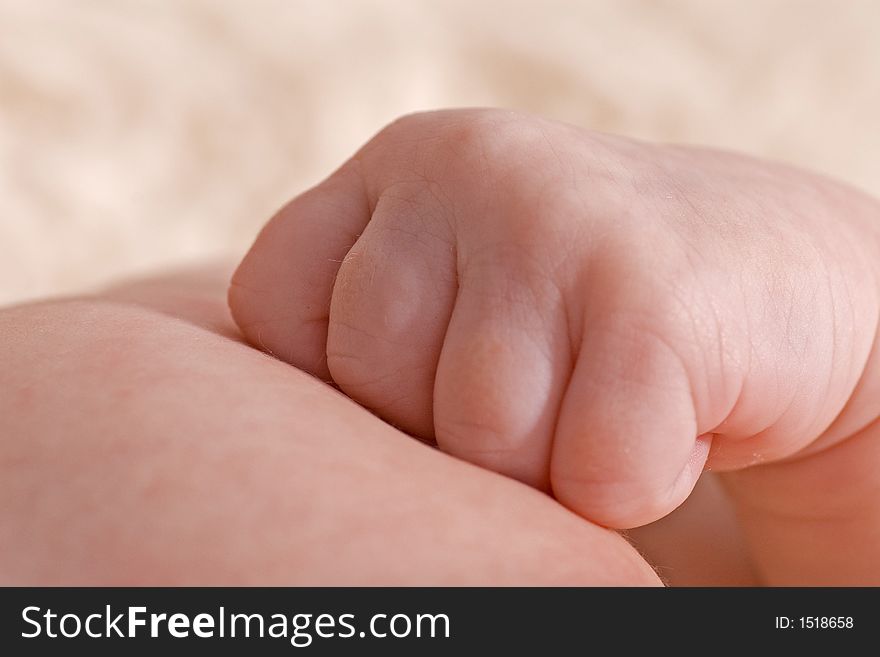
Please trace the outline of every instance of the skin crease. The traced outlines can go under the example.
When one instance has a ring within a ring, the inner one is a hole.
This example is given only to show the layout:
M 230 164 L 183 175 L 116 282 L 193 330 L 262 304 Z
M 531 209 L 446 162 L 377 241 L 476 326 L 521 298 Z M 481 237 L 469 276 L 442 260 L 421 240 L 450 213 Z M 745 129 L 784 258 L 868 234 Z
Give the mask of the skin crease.
M 686 499 L 705 466 L 731 473 L 725 484 L 742 519 L 760 577 L 770 583 L 879 583 L 877 481 L 874 421 L 880 414 L 880 366 L 877 337 L 880 206 L 856 191 L 807 172 L 722 152 L 642 143 L 500 110 L 459 110 L 410 115 L 383 130 L 325 182 L 292 201 L 267 225 L 234 276 L 229 296 L 234 318 L 250 342 L 336 385 L 380 416 L 460 457 L 544 489 L 585 518 L 612 527 L 635 527 L 662 517 Z
M 127 284 L 94 297 L 53 301 L 0 310 L 0 585 L 481 585 L 659 585 L 659 580 L 647 564 L 619 534 L 584 521 L 544 494 L 451 457 L 401 434 L 328 386 L 242 343 L 223 302 L 228 270 L 194 272 Z

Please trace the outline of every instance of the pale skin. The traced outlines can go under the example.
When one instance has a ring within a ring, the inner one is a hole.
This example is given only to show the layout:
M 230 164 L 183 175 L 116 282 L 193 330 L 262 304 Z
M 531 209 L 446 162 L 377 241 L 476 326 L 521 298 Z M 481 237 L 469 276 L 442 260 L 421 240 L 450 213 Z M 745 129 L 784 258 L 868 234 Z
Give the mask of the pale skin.
M 616 534 L 567 512 L 555 501 L 522 485 L 448 457 L 387 426 L 328 387 L 243 345 L 222 304 L 225 274 L 221 269 L 129 284 L 99 295 L 0 310 L 0 580 L 5 584 L 622 584 L 647 585 L 659 583 L 645 561 Z M 871 561 L 876 553 L 877 442 L 869 428 L 812 457 L 748 469 L 725 481 L 739 507 L 745 542 L 713 480 L 704 477 L 691 498 L 672 516 L 629 534 L 668 583 L 876 583 Z M 841 190 L 843 206 L 871 204 L 852 192 Z M 861 382 L 853 399 L 874 397 Z M 308 345 L 309 331 L 299 331 L 298 338 Z M 288 337 L 286 344 L 295 350 L 303 345 Z
M 776 584 L 880 584 L 880 536 L 880 350 L 876 346 L 880 311 L 880 205 L 857 191 L 807 172 L 726 153 L 636 142 L 509 112 L 471 109 L 406 116 L 381 132 L 326 181 L 295 199 L 271 220 L 234 276 L 229 301 L 238 325 L 251 343 L 337 387 L 384 419 L 456 456 L 551 493 L 563 505 L 596 524 L 627 529 L 657 520 L 686 500 L 705 467 L 724 472 L 723 482 L 737 510 L 751 560 L 761 581 Z

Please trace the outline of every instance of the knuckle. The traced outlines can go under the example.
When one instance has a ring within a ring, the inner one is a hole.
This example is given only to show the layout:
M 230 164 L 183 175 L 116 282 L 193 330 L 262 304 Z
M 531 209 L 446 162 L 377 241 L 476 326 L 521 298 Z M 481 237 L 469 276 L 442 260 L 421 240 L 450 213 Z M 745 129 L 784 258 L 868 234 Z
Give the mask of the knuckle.
M 481 455 L 487 455 L 507 453 L 510 448 L 504 432 L 501 428 L 490 422 L 472 417 L 464 417 L 457 413 L 435 414 L 435 434 L 440 445 L 454 450 L 456 454 Z
M 430 370 L 429 364 L 417 357 L 421 354 L 410 350 L 412 345 L 405 345 L 390 337 L 376 333 L 359 324 L 331 317 L 329 336 L 326 349 L 327 365 L 333 380 L 342 387 L 361 390 L 368 389 L 378 392 L 401 393 L 401 382 L 413 380 L 424 371 Z
M 510 111 L 491 109 L 468 109 L 464 110 L 446 110 L 408 114 L 397 119 L 380 131 L 371 144 L 376 148 L 394 147 L 399 150 L 403 145 L 418 149 L 420 156 L 409 158 L 413 162 L 436 165 L 438 158 L 462 171 L 489 173 L 506 168 L 513 164 L 531 162 L 553 149 L 546 135 L 547 122 Z

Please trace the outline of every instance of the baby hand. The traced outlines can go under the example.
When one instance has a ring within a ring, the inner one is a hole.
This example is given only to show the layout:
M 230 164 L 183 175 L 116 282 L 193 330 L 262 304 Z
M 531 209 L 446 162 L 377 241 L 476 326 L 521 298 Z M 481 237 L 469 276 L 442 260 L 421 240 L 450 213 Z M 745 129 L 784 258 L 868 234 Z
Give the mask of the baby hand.
M 247 339 L 286 361 L 328 380 L 387 420 L 457 456 L 552 492 L 560 501 L 587 518 L 614 527 L 636 527 L 668 513 L 686 498 L 704 467 L 732 470 L 817 454 L 860 432 L 880 415 L 880 352 L 874 349 L 878 325 L 879 205 L 857 192 L 805 172 L 722 152 L 642 143 L 504 111 L 472 110 L 428 113 L 403 118 L 382 131 L 326 181 L 287 204 L 264 229 L 233 279 L 229 304 Z

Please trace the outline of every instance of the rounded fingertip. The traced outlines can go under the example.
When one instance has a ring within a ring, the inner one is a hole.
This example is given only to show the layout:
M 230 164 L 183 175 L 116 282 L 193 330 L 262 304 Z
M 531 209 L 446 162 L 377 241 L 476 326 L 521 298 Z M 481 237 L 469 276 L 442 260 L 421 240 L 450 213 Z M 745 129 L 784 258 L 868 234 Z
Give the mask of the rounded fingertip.
M 551 471 L 550 483 L 553 494 L 563 505 L 590 521 L 614 529 L 632 529 L 657 521 L 673 511 L 684 502 L 693 490 L 703 471 L 711 446 L 712 436 L 708 434 L 696 439 L 689 455 L 681 468 L 671 477 L 654 474 L 635 479 L 631 476 L 621 477 L 610 472 L 589 476 L 582 472 L 577 472 L 554 461 Z

